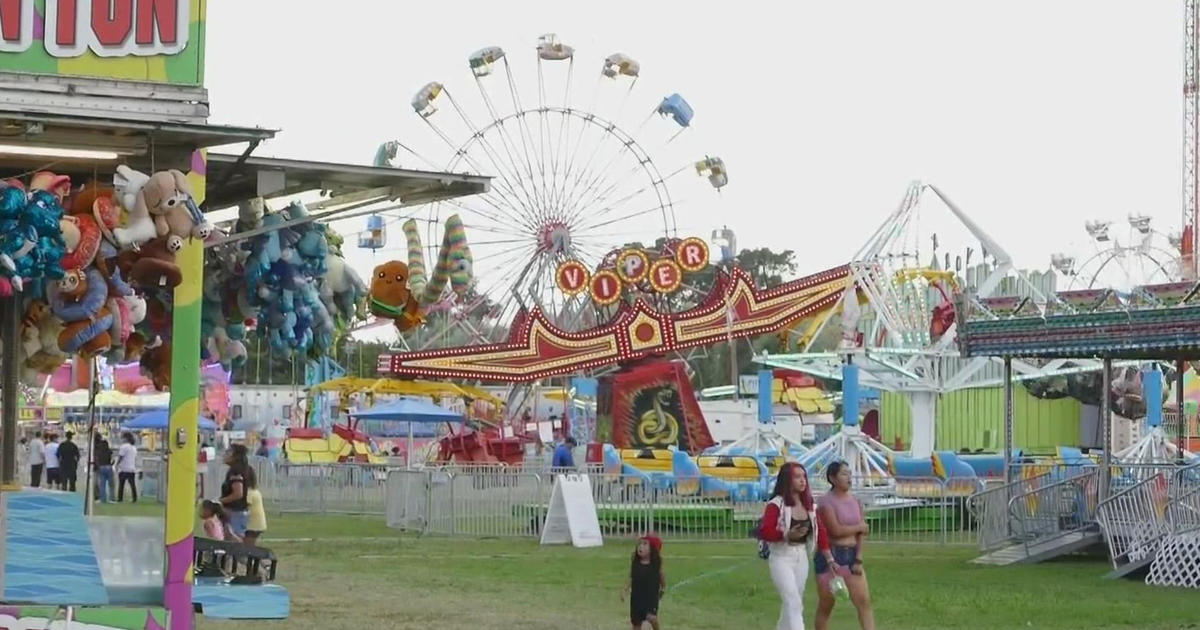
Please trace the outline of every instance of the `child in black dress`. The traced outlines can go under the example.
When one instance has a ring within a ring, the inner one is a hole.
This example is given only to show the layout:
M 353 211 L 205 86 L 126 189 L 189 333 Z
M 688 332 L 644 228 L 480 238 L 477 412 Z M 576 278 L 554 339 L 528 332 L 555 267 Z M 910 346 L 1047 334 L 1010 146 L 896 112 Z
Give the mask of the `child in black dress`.
M 630 576 L 623 594 L 630 594 L 630 617 L 632 628 L 642 630 L 644 622 L 649 622 L 653 630 L 660 630 L 658 611 L 659 600 L 666 588 L 661 555 L 662 541 L 658 537 L 649 535 L 640 538 L 631 561 Z

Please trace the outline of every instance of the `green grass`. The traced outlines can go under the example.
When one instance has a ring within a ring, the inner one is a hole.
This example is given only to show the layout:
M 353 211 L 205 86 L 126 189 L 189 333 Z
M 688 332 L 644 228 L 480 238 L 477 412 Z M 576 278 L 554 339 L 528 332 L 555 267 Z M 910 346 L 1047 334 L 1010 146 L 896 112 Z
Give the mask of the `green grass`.
M 626 627 L 627 607 L 617 599 L 632 547 L 627 540 L 609 540 L 602 549 L 543 548 L 529 540 L 483 540 L 410 537 L 388 530 L 378 518 L 272 514 L 265 542 L 282 558 L 279 580 L 292 594 L 292 617 L 284 622 L 221 622 L 199 619 L 200 629 L 247 629 L 474 628 L 479 630 Z M 1197 592 L 1149 587 L 1137 582 L 1101 580 L 1109 565 L 1102 559 L 1083 557 L 1030 566 L 1000 568 L 971 565 L 972 548 L 925 545 L 868 545 L 866 556 L 878 626 L 890 630 L 968 628 L 972 630 L 1051 629 L 1197 629 Z M 751 542 L 668 543 L 664 549 L 668 579 L 674 585 L 661 604 L 663 627 L 693 629 L 774 628 L 779 603 L 763 562 L 756 557 Z M 839 604 L 831 629 L 857 628 L 851 606 Z M 140 514 L 159 513 L 161 505 L 109 506 L 101 513 Z M 810 616 L 816 599 L 810 582 L 807 607 Z

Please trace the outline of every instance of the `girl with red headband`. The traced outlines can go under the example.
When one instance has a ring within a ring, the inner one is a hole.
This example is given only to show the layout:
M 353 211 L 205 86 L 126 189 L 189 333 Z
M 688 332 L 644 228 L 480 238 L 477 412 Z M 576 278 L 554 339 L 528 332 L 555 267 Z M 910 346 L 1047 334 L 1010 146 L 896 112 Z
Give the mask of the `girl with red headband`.
M 629 594 L 631 627 L 637 630 L 642 630 L 644 622 L 648 622 L 654 630 L 660 630 L 658 611 L 659 601 L 666 588 L 661 556 L 662 540 L 656 536 L 649 534 L 639 539 L 631 560 L 630 575 L 623 592 L 622 600 Z
M 803 596 L 809 572 L 809 564 L 816 546 L 818 535 L 818 525 L 812 496 L 805 468 L 797 462 L 789 462 L 781 465 L 771 498 L 764 511 L 760 533 L 761 538 L 768 543 L 770 551 L 768 561 L 770 574 L 781 599 L 781 611 L 776 630 L 803 630 Z

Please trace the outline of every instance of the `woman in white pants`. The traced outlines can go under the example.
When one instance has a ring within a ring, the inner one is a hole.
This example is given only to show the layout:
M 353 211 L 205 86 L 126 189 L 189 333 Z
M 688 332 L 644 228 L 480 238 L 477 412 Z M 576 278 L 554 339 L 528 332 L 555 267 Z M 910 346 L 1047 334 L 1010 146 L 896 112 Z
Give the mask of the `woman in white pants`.
M 789 462 L 781 466 L 771 498 L 764 512 L 760 535 L 768 544 L 770 552 L 768 560 L 770 574 L 781 599 L 781 612 L 776 630 L 803 630 L 803 596 L 817 537 L 817 522 L 806 470 L 799 463 Z

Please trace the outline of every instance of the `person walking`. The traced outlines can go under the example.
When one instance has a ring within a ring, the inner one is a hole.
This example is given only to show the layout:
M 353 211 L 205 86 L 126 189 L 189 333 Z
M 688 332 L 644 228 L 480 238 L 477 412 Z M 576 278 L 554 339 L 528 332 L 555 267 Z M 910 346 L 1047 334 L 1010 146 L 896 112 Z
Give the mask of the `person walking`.
M 780 596 L 781 608 L 776 630 L 804 630 L 803 611 L 803 596 L 818 535 L 814 503 L 805 468 L 797 462 L 787 462 L 780 468 L 771 497 L 764 510 L 760 535 L 769 547 L 768 565 L 771 578 Z
M 569 473 L 575 471 L 575 464 L 573 458 L 573 450 L 577 444 L 573 437 L 568 436 L 565 440 L 557 445 L 554 452 L 552 462 L 552 469 L 557 473 Z
M 113 480 L 114 474 L 113 465 L 113 453 L 109 442 L 97 433 L 94 438 L 93 457 L 92 469 L 96 472 L 97 486 L 96 496 L 101 503 L 109 503 L 113 492 Z
M 117 502 L 123 502 L 125 487 L 127 482 L 131 490 L 132 502 L 136 503 L 138 499 L 137 494 L 136 474 L 137 470 L 137 450 L 134 437 L 131 432 L 122 433 L 123 442 L 118 449 L 117 456 L 117 473 L 118 477 Z
M 832 488 L 818 501 L 818 512 L 821 525 L 828 534 L 825 538 L 830 548 L 821 550 L 814 560 L 814 567 L 818 580 L 818 607 L 815 620 L 816 630 L 826 630 L 836 602 L 832 586 L 835 577 L 842 577 L 857 613 L 861 630 L 875 630 L 873 610 L 862 560 L 863 539 L 870 531 L 863 515 L 862 505 L 852 493 L 852 470 L 847 462 L 832 462 L 826 469 L 826 477 Z
M 60 464 L 59 481 L 59 489 L 75 492 L 77 483 L 78 469 L 81 453 L 78 447 L 73 441 L 74 432 L 68 431 L 64 434 L 64 440 L 57 448 L 57 456 Z
M 35 488 L 40 487 L 45 466 L 45 446 L 42 439 L 42 435 L 41 431 L 35 431 L 33 439 L 29 442 L 29 458 L 31 481 L 30 485 Z
M 49 434 L 47 437 L 48 443 L 45 445 L 44 454 L 46 466 L 46 477 L 47 485 L 52 488 L 60 488 L 60 464 L 57 452 L 59 447 L 57 434 Z

